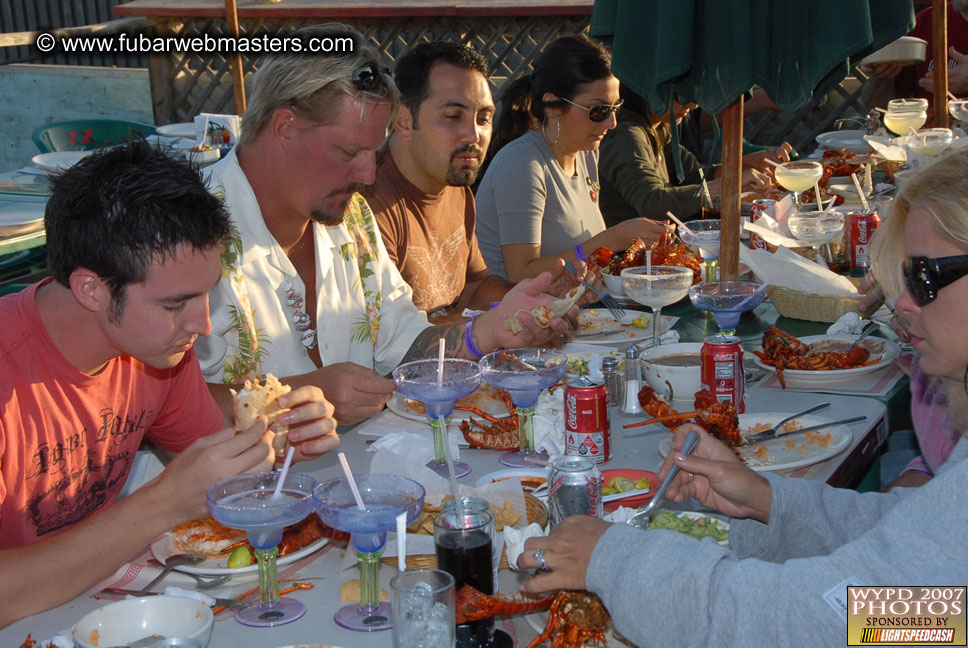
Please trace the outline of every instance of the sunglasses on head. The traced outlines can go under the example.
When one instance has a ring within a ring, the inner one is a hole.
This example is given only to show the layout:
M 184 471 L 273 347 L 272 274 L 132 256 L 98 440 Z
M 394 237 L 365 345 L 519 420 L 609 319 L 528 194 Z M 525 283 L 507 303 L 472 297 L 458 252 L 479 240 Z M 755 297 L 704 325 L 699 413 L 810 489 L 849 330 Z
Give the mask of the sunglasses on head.
M 936 258 L 920 257 L 912 257 L 903 262 L 902 269 L 906 287 L 918 305 L 922 307 L 934 300 L 941 289 L 968 274 L 968 255 L 953 256 Z
M 384 95 L 387 90 L 387 83 L 384 75 L 389 76 L 390 72 L 389 68 L 380 68 L 373 64 L 369 64 L 354 71 L 350 77 L 354 85 L 359 91 L 374 94 Z
M 587 112 L 589 119 L 593 122 L 601 122 L 607 119 L 610 115 L 618 110 L 625 101 L 621 100 L 616 104 L 612 105 L 606 104 L 600 104 L 589 107 L 583 106 L 563 97 L 562 100 Z

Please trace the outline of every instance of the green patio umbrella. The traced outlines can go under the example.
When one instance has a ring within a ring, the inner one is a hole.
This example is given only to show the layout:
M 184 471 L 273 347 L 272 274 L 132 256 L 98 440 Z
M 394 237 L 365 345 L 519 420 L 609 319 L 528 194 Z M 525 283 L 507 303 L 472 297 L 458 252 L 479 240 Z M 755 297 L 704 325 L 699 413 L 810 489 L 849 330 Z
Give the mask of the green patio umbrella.
M 711 115 L 740 105 L 738 142 L 726 141 L 738 134 L 728 126 L 738 120 L 724 119 L 724 162 L 727 185 L 723 197 L 723 218 L 736 221 L 736 228 L 724 227 L 724 271 L 734 270 L 738 260 L 738 226 L 739 204 L 738 169 L 730 169 L 737 161 L 726 159 L 725 150 L 736 151 L 741 136 L 741 96 L 757 84 L 783 109 L 796 110 L 818 93 L 826 92 L 846 76 L 852 59 L 857 60 L 907 33 L 914 25 L 913 0 L 595 0 L 590 33 L 612 45 L 612 70 L 617 77 L 649 102 L 655 113 L 665 112 L 674 97 L 684 103 L 694 102 Z M 729 185 L 731 176 L 737 179 L 735 188 Z

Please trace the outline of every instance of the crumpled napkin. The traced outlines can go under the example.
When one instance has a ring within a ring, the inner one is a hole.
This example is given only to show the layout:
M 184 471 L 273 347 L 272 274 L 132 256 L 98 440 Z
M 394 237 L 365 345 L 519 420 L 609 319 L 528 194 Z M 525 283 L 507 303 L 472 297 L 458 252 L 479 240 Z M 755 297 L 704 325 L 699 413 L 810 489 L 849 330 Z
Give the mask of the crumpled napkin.
M 769 244 L 777 246 L 784 246 L 790 248 L 803 246 L 798 240 L 789 236 L 789 231 L 785 226 L 781 226 L 779 222 L 766 214 L 761 214 L 757 221 L 753 223 L 747 221 L 743 223 L 743 229 L 756 234 Z M 741 246 L 741 251 L 745 246 Z
M 785 247 L 779 247 L 774 254 L 766 250 L 752 249 L 740 245 L 740 260 L 749 267 L 760 281 L 811 294 L 828 295 L 858 295 L 857 287 L 847 278 L 837 274 L 822 266 L 793 252 Z
M 207 595 L 199 591 L 193 590 L 189 590 L 173 586 L 165 587 L 164 595 L 187 598 L 200 602 L 209 607 L 214 606 L 216 602 L 214 598 Z
M 909 136 L 897 137 L 893 138 L 870 135 L 866 135 L 864 138 L 874 151 L 889 161 L 902 162 L 906 162 L 908 158 L 908 153 L 906 145 L 909 140 Z
M 545 531 L 536 523 L 530 523 L 525 527 L 520 529 L 516 529 L 512 527 L 505 527 L 503 533 L 508 563 L 510 567 L 513 571 L 519 571 L 517 564 L 517 559 L 523 551 L 525 541 L 531 537 L 538 537 L 546 535 Z
M 41 646 L 47 646 L 49 643 L 57 647 L 55 648 L 75 648 L 76 645 L 74 641 L 72 629 L 59 630 L 60 631 L 46 642 L 38 641 L 37 644 Z
M 604 520 L 613 523 L 625 523 L 634 515 L 638 512 L 638 509 L 624 506 L 620 506 L 610 513 L 605 514 L 603 517 Z
M 401 456 L 405 457 L 418 464 L 425 464 L 434 458 L 434 447 L 432 430 L 422 431 L 402 431 L 389 433 L 377 439 L 367 448 L 367 452 L 376 452 L 382 450 L 387 450 Z M 457 429 L 448 429 L 446 437 L 448 441 L 450 454 L 454 460 L 460 460 L 459 443 L 463 438 Z
M 557 389 L 553 395 L 547 390 L 543 390 L 536 405 L 533 417 L 533 427 L 535 447 L 539 451 L 544 451 L 551 455 L 564 454 L 564 414 L 563 389 Z
M 855 312 L 848 312 L 843 315 L 826 330 L 827 335 L 837 335 L 841 334 L 848 335 L 856 335 L 860 334 L 863 327 L 861 323 L 861 319 L 859 313 Z

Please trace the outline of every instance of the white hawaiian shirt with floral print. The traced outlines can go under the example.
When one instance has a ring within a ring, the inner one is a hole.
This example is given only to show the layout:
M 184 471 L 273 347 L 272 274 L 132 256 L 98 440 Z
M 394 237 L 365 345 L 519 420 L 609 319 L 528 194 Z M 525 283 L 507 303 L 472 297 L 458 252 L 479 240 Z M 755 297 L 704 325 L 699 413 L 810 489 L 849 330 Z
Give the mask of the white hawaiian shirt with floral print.
M 210 169 L 210 190 L 223 200 L 232 218 L 233 232 L 222 253 L 222 278 L 209 296 L 213 333 L 196 341 L 196 350 L 207 382 L 235 383 L 262 372 L 285 376 L 307 373 L 316 368 L 302 342 L 302 333 L 292 325 L 292 309 L 286 302 L 287 284 L 300 296 L 306 291 L 292 264 L 265 225 L 254 193 L 233 152 Z M 412 292 L 388 256 L 371 210 L 362 196 L 355 194 L 347 208 L 344 222 L 336 227 L 313 224 L 317 266 L 317 342 L 323 365 L 351 361 L 386 375 L 397 366 L 418 334 L 428 326 L 426 316 L 413 305 Z

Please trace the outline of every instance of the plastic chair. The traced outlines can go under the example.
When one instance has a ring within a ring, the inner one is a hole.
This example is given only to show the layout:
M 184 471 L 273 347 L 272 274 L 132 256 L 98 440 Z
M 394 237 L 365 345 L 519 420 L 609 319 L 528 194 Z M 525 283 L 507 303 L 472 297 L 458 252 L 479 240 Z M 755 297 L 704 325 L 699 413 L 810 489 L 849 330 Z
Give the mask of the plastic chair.
M 132 121 L 107 119 L 80 119 L 57 122 L 38 127 L 32 132 L 32 139 L 41 152 L 48 152 L 78 150 L 90 150 L 104 146 L 123 142 L 136 132 L 147 136 L 155 133 L 155 126 Z

